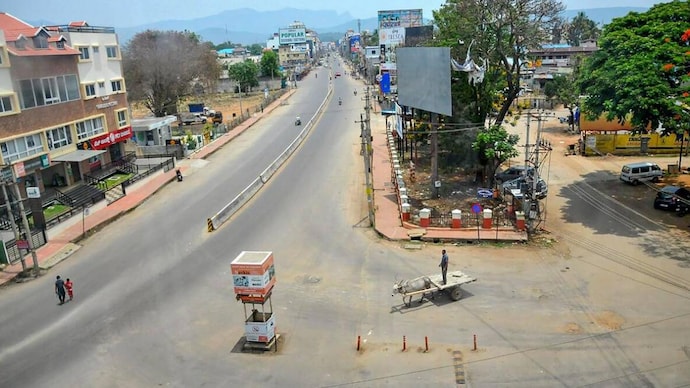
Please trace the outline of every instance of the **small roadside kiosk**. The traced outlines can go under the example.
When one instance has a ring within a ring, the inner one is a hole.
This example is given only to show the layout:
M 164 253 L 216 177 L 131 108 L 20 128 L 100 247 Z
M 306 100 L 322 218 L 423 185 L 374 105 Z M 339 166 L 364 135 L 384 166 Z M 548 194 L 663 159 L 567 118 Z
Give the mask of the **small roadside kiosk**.
M 257 350 L 269 350 L 272 346 L 277 352 L 277 340 L 279 336 L 275 332 L 275 318 L 272 308 L 271 294 L 276 281 L 273 256 L 272 252 L 250 251 L 242 251 L 231 263 L 231 270 L 236 298 L 243 303 L 245 319 L 245 340 L 244 349 Z M 248 304 L 250 307 L 248 312 Z

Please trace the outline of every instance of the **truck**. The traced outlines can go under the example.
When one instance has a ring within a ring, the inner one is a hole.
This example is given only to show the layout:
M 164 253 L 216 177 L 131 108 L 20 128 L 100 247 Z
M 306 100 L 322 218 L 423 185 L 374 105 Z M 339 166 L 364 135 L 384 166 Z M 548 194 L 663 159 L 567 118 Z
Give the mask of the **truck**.
M 195 103 L 188 103 L 189 112 L 197 115 L 201 115 L 211 120 L 211 122 L 215 124 L 219 124 L 223 122 L 223 117 L 222 112 L 210 109 L 209 107 L 205 106 L 205 104 L 200 102 Z

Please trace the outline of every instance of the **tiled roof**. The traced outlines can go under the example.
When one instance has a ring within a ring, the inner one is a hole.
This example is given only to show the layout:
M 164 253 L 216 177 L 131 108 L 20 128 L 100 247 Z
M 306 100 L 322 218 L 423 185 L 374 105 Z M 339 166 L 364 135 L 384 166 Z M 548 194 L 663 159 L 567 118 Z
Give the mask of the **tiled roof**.
M 79 51 L 65 45 L 63 49 L 58 49 L 53 43 L 59 41 L 53 35 L 47 39 L 50 43 L 47 48 L 33 48 L 33 42 L 26 41 L 25 48 L 16 48 L 15 42 L 21 39 L 31 39 L 43 32 L 50 35 L 51 31 L 43 27 L 35 27 L 5 12 L 0 12 L 0 28 L 4 33 L 7 44 L 7 51 L 11 54 L 17 56 L 44 56 L 67 55 L 78 55 Z

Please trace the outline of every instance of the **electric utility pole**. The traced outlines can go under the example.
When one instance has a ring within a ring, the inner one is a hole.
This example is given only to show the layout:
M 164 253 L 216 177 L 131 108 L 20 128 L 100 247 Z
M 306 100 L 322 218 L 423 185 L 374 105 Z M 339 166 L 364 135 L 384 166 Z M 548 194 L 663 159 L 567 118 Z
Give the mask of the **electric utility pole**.
M 373 202 L 373 189 L 370 178 L 371 172 L 371 159 L 373 150 L 371 146 L 371 120 L 370 113 L 371 107 L 370 90 L 368 86 L 365 95 L 365 119 L 360 114 L 361 132 L 363 151 L 365 174 L 366 193 L 367 197 L 368 215 L 370 226 L 374 226 L 375 220 Z

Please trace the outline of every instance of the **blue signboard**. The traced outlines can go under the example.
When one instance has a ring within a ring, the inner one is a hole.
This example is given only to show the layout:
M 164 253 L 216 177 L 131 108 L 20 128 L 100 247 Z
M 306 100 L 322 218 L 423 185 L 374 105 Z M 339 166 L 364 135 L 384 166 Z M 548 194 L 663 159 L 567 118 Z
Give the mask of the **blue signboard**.
M 384 73 L 383 75 L 382 73 L 380 84 L 381 92 L 385 94 L 389 94 L 390 92 L 390 74 L 388 73 Z

